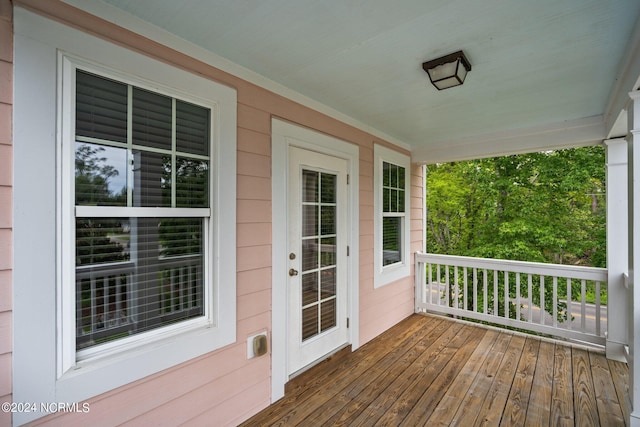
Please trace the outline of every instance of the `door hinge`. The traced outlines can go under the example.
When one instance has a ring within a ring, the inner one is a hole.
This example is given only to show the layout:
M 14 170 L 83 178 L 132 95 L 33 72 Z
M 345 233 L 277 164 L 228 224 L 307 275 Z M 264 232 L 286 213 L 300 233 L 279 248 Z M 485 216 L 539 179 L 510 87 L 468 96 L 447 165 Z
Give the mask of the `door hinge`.
M 351 247 L 347 246 L 347 251 L 346 249 L 347 255 L 348 256 L 350 256 L 350 248 Z
M 347 174 L 347 185 L 351 184 L 350 183 L 350 174 Z
M 350 324 L 350 320 L 348 317 L 346 320 L 346 327 L 349 328 Z

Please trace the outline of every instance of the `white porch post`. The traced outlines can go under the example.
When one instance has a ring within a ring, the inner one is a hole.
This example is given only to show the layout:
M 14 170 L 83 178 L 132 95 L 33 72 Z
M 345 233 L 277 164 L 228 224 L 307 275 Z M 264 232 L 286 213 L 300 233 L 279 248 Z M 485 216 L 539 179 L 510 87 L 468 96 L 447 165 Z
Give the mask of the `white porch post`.
M 630 396 L 632 404 L 632 409 L 630 423 L 632 427 L 640 427 L 640 377 L 639 363 L 634 359 L 638 356 L 640 361 L 640 339 L 636 339 L 635 332 L 640 330 L 640 290 L 636 290 L 635 270 L 640 271 L 640 91 L 630 92 L 631 102 L 628 109 L 628 127 L 629 131 L 628 140 L 628 168 L 629 172 L 628 181 L 628 198 L 629 220 L 628 224 L 629 258 L 629 266 L 628 270 L 629 278 L 630 300 L 633 305 L 629 318 L 629 368 Z M 640 279 L 636 285 L 640 286 Z
M 607 358 L 626 362 L 626 352 L 624 347 L 628 342 L 629 304 L 628 292 L 625 286 L 624 274 L 628 267 L 628 247 L 625 239 L 620 236 L 628 236 L 628 222 L 627 201 L 628 197 L 627 182 L 628 167 L 627 156 L 627 141 L 622 138 L 603 141 L 606 148 L 606 154 L 607 238 L 608 299 L 607 308 L 607 328 L 606 351 Z

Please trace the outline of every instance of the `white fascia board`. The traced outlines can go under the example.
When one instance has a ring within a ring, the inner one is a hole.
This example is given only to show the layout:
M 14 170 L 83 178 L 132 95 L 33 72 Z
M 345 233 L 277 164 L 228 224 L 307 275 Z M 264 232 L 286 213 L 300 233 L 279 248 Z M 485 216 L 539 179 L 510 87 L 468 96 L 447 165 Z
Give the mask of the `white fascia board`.
M 411 151 L 410 145 L 326 105 L 304 95 L 251 70 L 233 62 L 215 53 L 179 37 L 161 28 L 140 19 L 115 7 L 97 0 L 61 0 L 65 3 L 133 32 L 148 38 L 168 47 L 187 54 L 192 57 L 223 71 L 326 115 L 386 141 L 406 150 Z

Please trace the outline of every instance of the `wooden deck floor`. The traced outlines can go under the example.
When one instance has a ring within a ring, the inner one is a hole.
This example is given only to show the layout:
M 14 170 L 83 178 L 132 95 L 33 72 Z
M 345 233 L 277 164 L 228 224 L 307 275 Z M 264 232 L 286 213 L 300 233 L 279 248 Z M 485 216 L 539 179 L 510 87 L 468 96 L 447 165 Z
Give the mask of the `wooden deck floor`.
M 436 316 L 413 315 L 354 352 L 343 351 L 292 380 L 288 385 L 285 397 L 245 422 L 245 426 L 286 425 L 322 426 L 345 425 L 469 426 L 478 425 L 501 426 L 624 426 L 629 415 L 628 372 L 626 364 L 610 361 L 600 352 L 462 323 Z

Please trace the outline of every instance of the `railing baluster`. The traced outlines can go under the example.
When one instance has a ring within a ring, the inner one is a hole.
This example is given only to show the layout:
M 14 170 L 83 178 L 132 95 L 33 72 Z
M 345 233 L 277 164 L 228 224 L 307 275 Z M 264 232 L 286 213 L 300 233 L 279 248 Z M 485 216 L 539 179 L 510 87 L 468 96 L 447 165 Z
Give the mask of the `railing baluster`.
M 478 302 L 477 287 L 478 283 L 477 272 L 477 268 L 474 268 L 473 271 L 473 310 L 474 312 L 478 312 Z
M 601 310 L 600 287 L 600 282 L 596 280 L 595 285 L 595 308 L 596 312 L 595 313 L 596 323 L 595 327 L 597 336 L 601 336 Z
M 483 271 L 483 293 L 484 299 L 483 297 L 484 302 L 483 307 L 483 313 L 487 314 L 488 312 L 488 299 L 487 292 L 488 282 L 487 271 L 485 268 Z
M 568 329 L 572 330 L 572 289 L 571 278 L 567 278 L 567 313 Z
M 447 265 L 445 265 L 445 293 L 444 291 L 445 299 L 445 305 L 450 308 L 450 277 L 449 268 L 451 268 Z
M 529 308 L 528 313 L 528 321 L 529 323 L 533 323 L 533 307 L 532 286 L 532 274 L 528 274 L 528 290 L 527 297 L 529 302 L 528 304 Z
M 520 285 L 520 273 L 517 272 L 516 275 L 516 319 L 519 320 L 521 319 L 521 315 L 520 310 L 521 312 L 520 304 L 521 306 Z
M 459 307 L 459 284 L 458 267 L 454 265 L 454 296 L 455 308 L 458 309 Z
M 543 325 L 545 324 L 545 311 L 546 313 L 545 306 L 545 278 L 544 274 L 539 276 L 540 282 L 540 305 L 539 309 L 540 313 L 540 324 Z M 555 312 L 553 313 L 554 317 L 555 317 Z
M 507 271 L 503 272 L 504 282 L 504 316 L 507 320 L 509 317 L 509 296 L 510 292 L 509 287 L 509 276 L 507 272 L 505 272 Z
M 467 298 L 468 293 L 467 289 L 468 283 L 468 271 L 466 265 L 463 269 L 463 275 L 464 273 L 463 282 L 463 305 L 464 303 L 463 309 L 467 311 L 468 303 L 468 296 Z
M 493 270 L 493 313 L 496 317 L 500 311 L 499 311 L 498 307 L 500 303 L 498 296 L 498 270 Z
M 437 278 L 437 305 L 441 305 L 441 273 L 440 269 L 441 265 L 437 264 L 436 272 Z
M 427 277 L 429 291 L 428 296 L 429 304 L 433 303 L 432 297 L 433 291 L 432 286 L 433 288 L 432 281 L 432 263 L 429 263 L 428 266 L 428 279 Z
M 581 330 L 582 332 L 586 331 L 586 282 L 583 278 L 581 284 Z
M 557 283 L 558 279 L 557 276 L 553 276 L 553 321 L 552 323 L 554 328 L 557 328 L 557 306 L 558 302 L 557 293 Z

